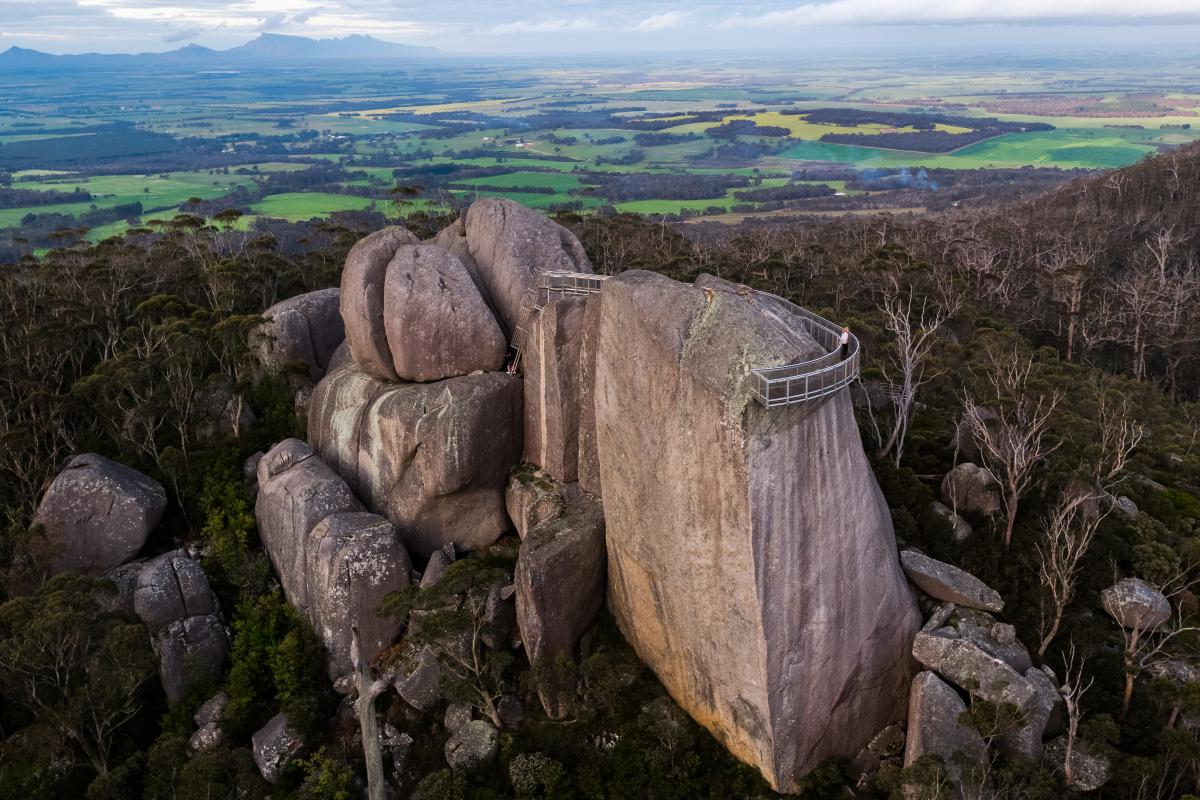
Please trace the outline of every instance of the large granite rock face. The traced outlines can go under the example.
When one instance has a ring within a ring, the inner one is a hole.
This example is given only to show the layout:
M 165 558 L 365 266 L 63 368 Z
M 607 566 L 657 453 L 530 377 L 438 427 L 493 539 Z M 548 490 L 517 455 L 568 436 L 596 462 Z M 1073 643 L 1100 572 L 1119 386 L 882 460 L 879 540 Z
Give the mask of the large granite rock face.
M 579 352 L 579 380 L 578 385 L 579 421 L 577 479 L 581 488 L 597 497 L 602 497 L 599 458 L 596 436 L 596 413 L 595 409 L 596 379 L 596 351 L 598 342 L 600 302 L 599 296 L 593 295 L 586 298 Z
M 431 381 L 468 374 L 472 372 L 498 370 L 503 364 L 508 345 L 499 325 L 460 261 L 445 250 L 430 244 L 400 247 L 385 272 L 383 296 L 385 337 L 389 347 L 395 374 L 405 381 Z
M 309 414 L 309 439 L 315 449 L 335 468 L 372 510 L 386 517 L 396 526 L 408 548 L 423 558 L 450 542 L 466 552 L 490 544 L 509 528 L 503 495 L 509 473 L 520 457 L 522 416 L 521 379 L 504 373 L 483 373 L 426 384 L 391 383 L 372 377 L 350 364 L 330 372 L 317 387 Z
M 524 393 L 524 460 L 538 465 L 560 482 L 567 483 L 576 481 L 579 455 L 580 402 L 579 391 L 580 379 L 579 354 L 586 302 L 583 297 L 565 297 L 547 304 L 530 322 L 523 361 Z
M 913 681 L 909 698 L 908 724 L 904 760 L 904 767 L 910 766 L 923 756 L 932 755 L 941 757 L 949 773 L 957 782 L 963 779 L 964 767 L 968 773 L 984 766 L 987 753 L 986 744 L 978 732 L 958 720 L 966 710 L 966 705 L 955 690 L 932 672 L 926 671 L 918 674 Z
M 682 706 L 739 757 L 757 766 L 775 787 L 785 789 L 828 756 L 853 757 L 879 729 L 903 716 L 913 666 L 908 651 L 921 620 L 900 567 L 888 509 L 864 455 L 848 393 L 836 394 L 816 408 L 796 406 L 770 411 L 753 402 L 749 384 L 750 369 L 780 365 L 819 354 L 821 349 L 795 326 L 733 292 L 705 291 L 651 273 L 632 271 L 606 281 L 600 295 L 595 391 L 596 430 L 607 530 L 610 607 L 627 639 Z
M 393 642 L 403 626 L 402 621 L 379 616 L 376 612 L 389 592 L 406 588 L 411 582 L 411 563 L 394 528 L 388 521 L 374 514 L 363 512 L 345 512 L 330 515 L 316 525 L 309 536 L 308 591 L 311 620 L 328 653 L 328 668 L 331 676 L 344 675 L 352 670 L 351 651 L 352 629 L 358 627 L 363 655 L 369 661 Z
M 310 534 L 319 523 L 333 513 L 363 511 L 362 506 L 343 479 L 321 459 L 312 455 L 292 460 L 308 448 L 297 440 L 285 440 L 269 450 L 259 465 L 260 488 L 255 507 L 255 514 L 262 541 L 289 602 L 302 613 L 307 614 L 309 607 L 308 576 L 308 553 L 310 546 Z
M 1171 604 L 1163 593 L 1137 578 L 1126 578 L 1101 592 L 1101 601 L 1106 612 L 1123 627 L 1145 631 L 1155 628 L 1169 620 L 1171 616 Z
M 935 599 L 973 608 L 997 613 L 1003 610 L 1004 602 L 998 593 L 971 574 L 952 565 L 937 561 L 915 550 L 905 550 L 900 552 L 900 562 L 907 577 L 919 589 Z
M 486 198 L 475 201 L 467 210 L 463 223 L 467 244 L 481 281 L 487 289 L 487 296 L 496 310 L 501 323 L 510 334 L 519 324 L 522 301 L 535 283 L 537 274 L 552 271 L 593 272 L 581 244 L 571 232 L 537 212 L 508 199 Z
M 341 284 L 341 314 L 345 324 L 345 337 L 354 360 L 366 373 L 397 381 L 385 327 L 384 283 L 386 271 L 396 252 L 401 246 L 419 244 L 417 237 L 402 227 L 391 226 L 364 237 L 351 248 L 344 265 Z
M 340 289 L 332 288 L 299 295 L 276 304 L 263 313 L 265 321 L 251 332 L 250 344 L 262 369 L 268 372 L 284 372 L 298 365 L 302 366 L 310 380 L 317 381 L 324 375 L 333 353 L 346 337 L 340 310 Z
M 411 579 L 410 559 L 393 525 L 383 518 L 365 511 L 344 480 L 302 442 L 287 439 L 269 450 L 259 463 L 260 489 L 256 503 L 256 516 L 264 546 L 278 574 L 288 601 L 310 620 L 326 648 L 330 676 L 337 676 L 351 671 L 350 648 L 353 627 L 357 625 L 368 660 L 391 644 L 402 623 L 375 615 L 386 593 L 407 587 Z
M 50 485 L 39 504 L 34 523 L 43 527 L 49 541 L 58 549 L 50 568 L 50 573 L 77 572 L 99 575 L 133 558 L 145 543 L 147 537 L 163 516 L 167 502 L 164 488 L 151 478 L 100 455 L 88 453 L 74 457 Z

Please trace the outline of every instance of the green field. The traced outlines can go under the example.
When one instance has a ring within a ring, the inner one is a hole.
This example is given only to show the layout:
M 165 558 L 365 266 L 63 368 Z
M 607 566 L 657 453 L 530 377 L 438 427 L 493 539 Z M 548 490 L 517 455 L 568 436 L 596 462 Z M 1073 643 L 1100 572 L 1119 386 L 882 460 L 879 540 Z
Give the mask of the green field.
M 325 216 L 338 211 L 353 211 L 364 210 L 374 205 L 383 208 L 384 202 L 361 197 L 326 193 L 285 193 L 270 196 L 250 207 L 252 213 L 261 216 L 278 218 L 294 221 L 306 220 L 315 217 Z

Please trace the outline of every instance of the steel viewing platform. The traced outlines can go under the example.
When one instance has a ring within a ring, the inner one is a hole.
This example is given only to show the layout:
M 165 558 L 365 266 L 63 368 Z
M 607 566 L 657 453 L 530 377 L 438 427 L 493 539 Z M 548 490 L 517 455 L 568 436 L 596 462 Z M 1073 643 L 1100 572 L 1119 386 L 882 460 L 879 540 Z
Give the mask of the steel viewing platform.
M 802 324 L 806 333 L 813 338 L 826 353 L 819 357 L 786 365 L 752 369 L 751 390 L 760 405 L 771 408 L 821 400 L 850 385 L 859 376 L 861 350 L 859 340 L 851 332 L 846 357 L 841 356 L 841 327 L 826 319 L 779 296 L 751 289 L 749 295 L 768 299 L 785 310 Z M 603 284 L 610 276 L 593 273 L 557 272 L 544 272 L 525 297 L 520 310 L 520 322 L 514 332 L 512 343 L 515 354 L 510 370 L 518 371 L 528 332 L 527 328 L 534 315 L 548 303 L 562 297 L 598 294 Z

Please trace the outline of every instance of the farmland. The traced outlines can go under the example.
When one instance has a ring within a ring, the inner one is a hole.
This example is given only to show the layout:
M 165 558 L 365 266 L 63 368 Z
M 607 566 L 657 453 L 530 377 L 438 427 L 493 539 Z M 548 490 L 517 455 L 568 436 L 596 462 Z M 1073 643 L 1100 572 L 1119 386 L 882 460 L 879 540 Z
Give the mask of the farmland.
M 340 214 L 392 215 L 422 209 L 448 209 L 477 197 L 507 197 L 544 210 L 591 213 L 602 209 L 674 217 L 853 213 L 989 202 L 1095 170 L 1122 166 L 1200 136 L 1200 88 L 1181 66 L 1109 55 L 1071 64 L 1009 63 L 971 67 L 934 58 L 909 60 L 897 71 L 862 57 L 710 60 L 681 58 L 615 66 L 596 60 L 552 65 L 513 59 L 486 64 L 424 62 L 387 68 L 324 66 L 311 72 L 267 68 L 191 74 L 184 69 L 131 81 L 126 74 L 21 75 L 0 87 L 0 242 L 20 238 L 43 250 L 67 229 L 93 240 L 182 214 L 209 217 L 226 210 L 241 215 L 241 228 L 269 219 L 298 221 Z

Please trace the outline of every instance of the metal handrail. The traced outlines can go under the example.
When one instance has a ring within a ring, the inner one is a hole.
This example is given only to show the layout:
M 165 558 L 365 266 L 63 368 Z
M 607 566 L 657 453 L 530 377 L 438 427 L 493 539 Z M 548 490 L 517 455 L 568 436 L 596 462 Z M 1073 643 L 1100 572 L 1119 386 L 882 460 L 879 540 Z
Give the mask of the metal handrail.
M 861 350 L 858 338 L 851 332 L 845 359 L 841 354 L 841 327 L 823 317 L 774 294 L 753 290 L 753 294 L 769 299 L 779 304 L 800 321 L 805 331 L 826 353 L 816 358 L 779 366 L 752 369 L 751 390 L 756 400 L 766 407 L 771 408 L 823 399 L 850 385 L 859 376 Z M 515 354 L 510 370 L 518 370 L 529 324 L 534 316 L 555 296 L 584 296 L 599 293 L 604 281 L 611 276 L 586 273 L 553 271 L 541 273 L 522 303 L 521 318 L 514 332 L 512 344 Z

